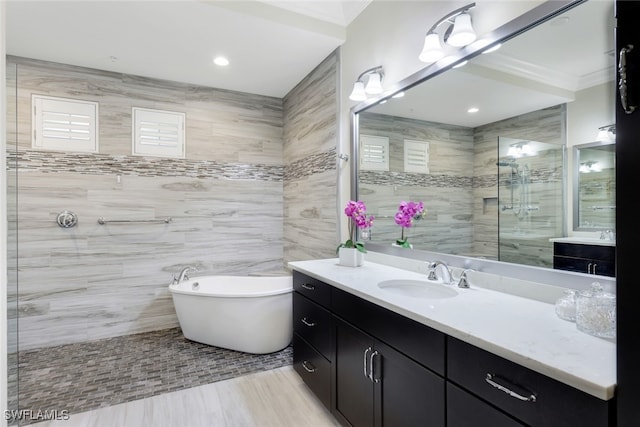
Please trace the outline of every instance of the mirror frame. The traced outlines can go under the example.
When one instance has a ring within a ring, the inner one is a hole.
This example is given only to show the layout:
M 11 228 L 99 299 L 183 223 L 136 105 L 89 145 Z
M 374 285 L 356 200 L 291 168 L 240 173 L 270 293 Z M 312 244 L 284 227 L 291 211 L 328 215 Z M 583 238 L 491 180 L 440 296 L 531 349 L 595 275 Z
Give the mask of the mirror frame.
M 492 47 L 504 42 L 589 0 L 549 0 L 501 26 L 482 38 L 488 42 L 479 47 L 472 44 L 457 51 L 447 63 L 434 63 L 420 70 L 399 82 L 379 96 L 356 105 L 350 109 L 350 137 L 351 149 L 350 160 L 351 200 L 359 200 L 358 188 L 359 166 L 359 114 L 400 92 L 405 91 L 445 72 L 462 62 L 473 58 Z M 615 292 L 615 278 L 605 277 L 532 266 L 521 265 L 512 263 L 419 250 L 400 248 L 378 243 L 367 242 L 367 249 L 371 251 L 400 257 L 425 261 L 441 260 L 453 267 L 473 269 L 477 271 L 564 287 L 570 284 L 572 288 L 588 289 L 595 278 L 609 289 Z
M 573 170 L 571 171 L 573 183 L 572 188 L 573 230 L 574 231 L 579 231 L 594 232 L 607 230 L 611 230 L 615 231 L 615 224 L 610 227 L 581 227 L 580 225 L 579 195 L 580 175 L 579 167 L 580 165 L 579 154 L 579 150 L 589 148 L 613 145 L 615 146 L 615 141 L 598 141 L 594 142 L 574 145 L 572 147 L 573 152 L 572 157 Z M 615 212 L 613 218 L 615 223 Z

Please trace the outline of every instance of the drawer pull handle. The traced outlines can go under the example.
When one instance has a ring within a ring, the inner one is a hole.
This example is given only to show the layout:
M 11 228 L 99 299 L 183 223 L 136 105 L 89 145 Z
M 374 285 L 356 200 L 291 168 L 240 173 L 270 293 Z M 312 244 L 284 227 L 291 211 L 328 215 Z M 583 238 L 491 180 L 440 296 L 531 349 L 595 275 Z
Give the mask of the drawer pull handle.
M 374 383 L 379 383 L 381 379 L 377 378 L 376 378 L 374 370 L 375 357 L 379 355 L 379 352 L 376 350 L 371 353 L 370 358 L 370 368 L 369 379 Z
M 315 290 L 315 286 L 311 284 L 308 284 L 304 283 L 300 286 L 303 288 L 310 291 L 314 291 Z
M 317 370 L 316 369 L 312 364 L 305 360 L 302 363 L 303 368 L 309 373 L 313 373 Z
M 305 325 L 309 327 L 313 327 L 316 326 L 316 322 L 309 322 L 306 317 L 305 317 L 301 319 L 301 322 Z
M 523 396 L 498 383 L 494 381 L 495 376 L 490 373 L 487 373 L 485 381 L 492 386 L 498 389 L 519 400 L 531 402 L 536 403 L 536 395 L 532 393 L 528 396 Z
M 370 377 L 367 367 L 368 369 L 368 360 L 367 355 L 372 349 L 373 348 L 369 347 L 368 348 L 364 350 L 363 359 L 363 374 L 365 377 L 370 379 Z

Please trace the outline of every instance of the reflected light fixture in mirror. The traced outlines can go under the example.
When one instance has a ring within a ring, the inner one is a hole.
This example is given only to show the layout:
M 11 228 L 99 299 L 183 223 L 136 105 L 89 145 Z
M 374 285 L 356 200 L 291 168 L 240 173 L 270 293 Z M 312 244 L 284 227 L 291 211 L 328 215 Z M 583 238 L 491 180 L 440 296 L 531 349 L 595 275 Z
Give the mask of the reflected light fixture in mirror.
M 379 66 L 366 70 L 360 74 L 357 80 L 349 97 L 350 100 L 355 101 L 365 101 L 369 95 L 380 95 L 384 90 L 382 84 L 382 80 L 384 76 L 383 66 Z
M 427 63 L 433 63 L 443 58 L 445 54 L 443 47 L 440 41 L 440 36 L 436 31 L 441 25 L 445 23 L 449 25 L 443 36 L 444 42 L 451 46 L 459 48 L 466 46 L 474 42 L 477 37 L 471 22 L 471 17 L 468 12 L 471 8 L 475 7 L 475 2 L 467 5 L 455 10 L 439 20 L 430 28 L 425 37 L 424 46 L 419 56 L 420 61 Z
M 616 131 L 615 124 L 603 126 L 598 128 L 598 132 L 596 140 L 602 142 L 615 142 L 616 136 Z

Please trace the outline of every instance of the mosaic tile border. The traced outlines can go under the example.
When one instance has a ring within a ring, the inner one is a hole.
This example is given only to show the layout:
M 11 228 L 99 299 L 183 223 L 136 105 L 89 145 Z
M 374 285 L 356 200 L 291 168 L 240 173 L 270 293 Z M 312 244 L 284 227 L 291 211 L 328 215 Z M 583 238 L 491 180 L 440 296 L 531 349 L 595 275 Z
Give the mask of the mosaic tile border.
M 203 160 L 153 158 L 132 156 L 84 153 L 74 153 L 51 151 L 27 150 L 7 153 L 7 164 L 8 170 L 17 167 L 19 172 L 36 171 L 42 173 L 76 173 L 90 175 L 119 174 L 146 177 L 185 177 L 207 179 L 240 180 L 251 180 L 275 182 L 282 182 L 284 174 L 284 167 L 271 165 L 239 163 L 226 163 Z
M 421 186 L 447 188 L 488 188 L 498 186 L 498 176 L 494 174 L 487 174 L 474 177 L 455 176 L 442 174 L 423 174 L 396 172 L 377 171 L 360 171 L 359 176 L 359 183 L 367 185 L 384 185 Z M 529 184 L 542 183 L 558 182 L 562 180 L 562 168 L 540 168 L 531 171 L 529 178 Z M 510 178 L 510 174 L 506 173 L 499 176 L 500 184 L 505 185 Z
M 328 171 L 334 171 L 337 169 L 336 164 L 336 159 L 337 153 L 336 148 L 332 148 L 325 152 L 317 153 L 291 163 L 284 168 L 284 180 L 289 181 L 304 178 L 316 174 Z
M 19 386 L 19 409 L 24 410 L 40 411 L 66 410 L 71 414 L 109 406 L 228 379 L 251 373 L 292 365 L 292 350 L 290 346 L 278 352 L 262 355 L 248 354 L 206 345 L 187 340 L 178 327 L 158 331 L 22 352 L 18 352 Z

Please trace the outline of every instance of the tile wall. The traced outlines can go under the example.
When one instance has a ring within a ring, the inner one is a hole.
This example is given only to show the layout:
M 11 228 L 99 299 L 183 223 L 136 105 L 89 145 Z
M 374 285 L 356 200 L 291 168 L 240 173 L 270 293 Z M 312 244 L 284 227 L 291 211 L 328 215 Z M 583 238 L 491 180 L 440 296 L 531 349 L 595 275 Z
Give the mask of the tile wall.
M 245 274 L 283 270 L 283 242 L 284 182 L 283 148 L 284 112 L 282 99 L 234 92 L 12 57 L 7 61 L 17 67 L 17 154 L 10 148 L 9 166 L 18 169 L 18 229 L 9 232 L 18 233 L 19 313 L 20 350 L 71 343 L 174 327 L 178 324 L 167 287 L 173 274 L 186 265 L 196 265 L 204 272 L 216 274 Z M 31 97 L 32 93 L 100 102 L 100 152 L 96 154 L 31 150 Z M 186 160 L 131 156 L 131 108 L 135 107 L 186 112 Z M 168 217 L 174 219 L 168 224 L 97 224 L 97 218 L 142 220 Z M 65 209 L 78 214 L 78 226 L 66 230 L 57 226 L 56 215 Z
M 338 245 L 336 195 L 337 187 L 336 150 L 337 144 L 338 102 L 337 97 L 339 56 L 336 50 L 320 64 L 284 98 L 284 250 L 285 261 L 293 261 L 335 257 L 335 249 Z
M 409 241 L 414 243 L 416 248 L 454 254 L 478 256 L 506 261 L 549 267 L 552 260 L 552 247 L 547 238 L 562 235 L 564 201 L 562 159 L 556 159 L 562 150 L 539 155 L 530 165 L 533 172 L 530 178 L 533 200 L 538 210 L 532 213 L 531 229 L 545 228 L 545 238 L 507 241 L 499 249 L 498 242 L 499 224 L 506 229 L 513 228 L 512 214 L 500 211 L 498 200 L 498 138 L 505 137 L 543 142 L 560 146 L 564 141 L 565 106 L 555 106 L 475 128 L 469 128 L 365 112 L 360 115 L 360 134 L 390 137 L 390 172 L 360 171 L 359 186 L 360 196 L 376 219 L 372 234 L 372 241 L 391 243 L 400 237 L 400 228 L 392 221 L 401 200 L 423 201 L 428 212 L 424 220 L 416 221 L 408 233 Z M 403 163 L 403 139 L 423 140 L 429 143 L 429 174 L 405 173 Z

